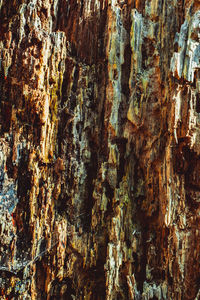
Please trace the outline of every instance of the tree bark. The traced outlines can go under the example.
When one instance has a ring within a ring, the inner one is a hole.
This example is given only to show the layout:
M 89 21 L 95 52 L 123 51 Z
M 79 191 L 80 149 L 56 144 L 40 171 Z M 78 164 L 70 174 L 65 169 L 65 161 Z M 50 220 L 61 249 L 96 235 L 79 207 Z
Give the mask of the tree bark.
M 200 233 L 199 229 L 200 209 L 200 85 L 200 2 L 175 0 L 55 0 L 0 0 L 0 281 L 1 299 L 81 299 L 107 300 L 140 299 L 183 299 L 200 299 Z

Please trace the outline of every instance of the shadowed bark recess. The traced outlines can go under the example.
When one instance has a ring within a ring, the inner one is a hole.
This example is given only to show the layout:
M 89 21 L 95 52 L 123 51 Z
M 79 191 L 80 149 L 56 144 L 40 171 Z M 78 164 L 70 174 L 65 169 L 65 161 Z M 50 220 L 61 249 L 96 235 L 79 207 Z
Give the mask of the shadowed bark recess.
M 200 233 L 199 229 L 200 201 L 200 44 L 200 5 L 198 1 L 162 0 L 84 0 L 57 0 L 30 0 L 12 1 L 0 0 L 0 299 L 31 299 L 35 300 L 74 299 L 114 300 L 183 299 L 200 299 Z

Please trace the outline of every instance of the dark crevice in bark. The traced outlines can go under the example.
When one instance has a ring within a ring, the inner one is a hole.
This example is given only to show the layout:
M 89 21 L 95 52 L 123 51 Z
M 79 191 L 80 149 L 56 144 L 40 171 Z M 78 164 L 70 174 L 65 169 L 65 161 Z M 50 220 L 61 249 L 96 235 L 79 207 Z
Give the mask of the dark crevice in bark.
M 116 142 L 119 152 L 120 156 L 119 163 L 119 168 L 117 170 L 117 183 L 116 187 L 119 188 L 119 185 L 122 180 L 123 177 L 125 172 L 126 162 L 125 156 L 126 150 L 127 139 L 125 138 L 119 138 L 114 142 Z

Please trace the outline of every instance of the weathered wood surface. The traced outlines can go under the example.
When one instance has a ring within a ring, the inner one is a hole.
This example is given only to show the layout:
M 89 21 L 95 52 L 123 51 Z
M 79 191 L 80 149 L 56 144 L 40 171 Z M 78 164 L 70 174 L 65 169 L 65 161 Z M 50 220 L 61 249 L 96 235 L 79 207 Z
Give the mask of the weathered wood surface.
M 109 300 L 124 299 L 200 299 L 200 233 L 199 229 L 200 209 L 200 115 L 200 2 L 175 0 L 54 0 L 0 0 L 0 281 L 1 299 L 105 299 Z

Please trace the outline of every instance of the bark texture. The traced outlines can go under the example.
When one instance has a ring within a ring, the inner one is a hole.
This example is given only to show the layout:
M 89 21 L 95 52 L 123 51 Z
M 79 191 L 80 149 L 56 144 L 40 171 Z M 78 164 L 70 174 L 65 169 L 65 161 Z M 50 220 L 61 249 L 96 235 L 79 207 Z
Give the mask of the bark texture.
M 182 299 L 200 299 L 200 233 L 199 229 L 200 209 L 200 1 L 186 0 L 0 0 L 0 281 L 1 299 L 73 299 L 115 300 Z

